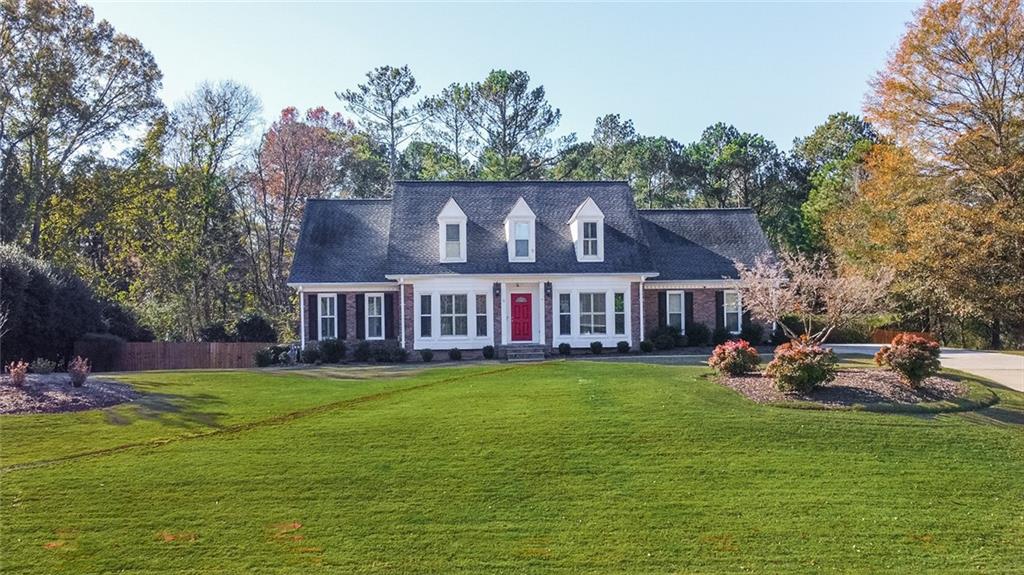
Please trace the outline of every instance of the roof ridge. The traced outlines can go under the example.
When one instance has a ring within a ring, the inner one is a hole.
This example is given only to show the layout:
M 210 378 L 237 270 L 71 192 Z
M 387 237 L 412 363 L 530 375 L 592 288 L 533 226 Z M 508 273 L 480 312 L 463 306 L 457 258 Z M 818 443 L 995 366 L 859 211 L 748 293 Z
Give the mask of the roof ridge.
M 393 198 L 306 198 L 307 202 L 311 201 L 340 202 L 365 202 L 369 203 L 384 202 L 390 202 Z
M 660 212 L 665 213 L 669 212 L 692 211 L 753 211 L 753 207 L 743 206 L 738 207 L 718 207 L 696 208 L 637 208 L 639 212 L 650 212 L 655 213 Z

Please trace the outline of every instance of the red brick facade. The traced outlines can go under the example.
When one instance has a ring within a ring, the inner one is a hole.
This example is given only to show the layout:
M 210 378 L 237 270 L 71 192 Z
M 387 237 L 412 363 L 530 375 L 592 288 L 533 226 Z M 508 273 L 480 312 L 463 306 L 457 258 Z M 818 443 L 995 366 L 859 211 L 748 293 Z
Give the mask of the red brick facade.
M 543 283 L 544 305 L 544 340 L 546 348 L 551 348 L 553 340 L 553 294 L 551 281 Z
M 630 286 L 630 303 L 631 301 L 630 315 L 632 347 L 638 350 L 641 339 L 640 333 L 641 331 L 641 324 L 640 286 L 640 282 L 632 282 Z
M 405 318 L 403 327 L 405 340 L 403 345 L 407 351 L 412 352 L 415 341 L 415 313 L 414 290 L 412 285 L 402 285 L 403 293 Z M 401 310 L 395 317 L 399 318 L 401 324 Z

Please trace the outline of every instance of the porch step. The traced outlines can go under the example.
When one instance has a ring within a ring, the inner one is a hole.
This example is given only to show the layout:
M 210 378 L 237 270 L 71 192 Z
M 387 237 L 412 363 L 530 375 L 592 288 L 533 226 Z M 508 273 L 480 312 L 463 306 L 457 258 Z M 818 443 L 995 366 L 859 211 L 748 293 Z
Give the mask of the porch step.
M 542 361 L 546 359 L 545 354 L 545 348 L 542 346 L 519 346 L 511 347 L 506 347 L 506 360 L 509 362 L 523 362 Z

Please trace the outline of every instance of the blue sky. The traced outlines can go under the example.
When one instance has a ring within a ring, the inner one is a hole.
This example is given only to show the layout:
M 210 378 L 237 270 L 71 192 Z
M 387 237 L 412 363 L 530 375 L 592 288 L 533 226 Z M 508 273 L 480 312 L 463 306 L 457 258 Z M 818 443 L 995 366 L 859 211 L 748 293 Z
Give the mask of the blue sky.
M 164 74 L 163 98 L 173 104 L 202 80 L 233 79 L 251 87 L 261 97 L 268 122 L 289 104 L 303 109 L 319 105 L 344 112 L 334 93 L 361 83 L 367 70 L 382 64 L 409 64 L 427 95 L 454 81 L 477 81 L 494 68 L 523 69 L 546 88 L 549 101 L 563 112 L 560 133 L 577 132 L 582 139 L 590 138 L 595 117 L 612 112 L 633 119 L 640 133 L 693 141 L 707 125 L 723 120 L 745 131 L 761 133 L 785 149 L 836 110 L 860 112 L 870 78 L 881 68 L 916 6 L 905 3 L 792 4 L 420 4 L 94 3 L 97 16 L 108 20 L 120 31 L 136 37 L 153 53 Z

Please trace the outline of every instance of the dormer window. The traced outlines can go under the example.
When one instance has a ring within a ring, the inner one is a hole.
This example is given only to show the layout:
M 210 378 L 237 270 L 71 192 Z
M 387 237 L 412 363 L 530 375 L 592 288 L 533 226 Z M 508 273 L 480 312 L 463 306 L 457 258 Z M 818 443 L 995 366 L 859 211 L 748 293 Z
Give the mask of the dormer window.
M 603 262 L 604 246 L 604 215 L 592 198 L 588 197 L 575 211 L 568 223 L 570 227 L 571 234 L 576 250 L 577 260 L 581 262 Z
M 461 263 L 466 261 L 466 227 L 467 219 L 465 214 L 453 198 L 447 202 L 437 218 L 438 225 L 439 251 L 439 258 L 442 263 Z
M 534 213 L 522 197 L 520 197 L 509 213 L 505 221 L 505 230 L 508 247 L 508 257 L 510 262 L 535 262 L 535 224 L 536 218 Z

